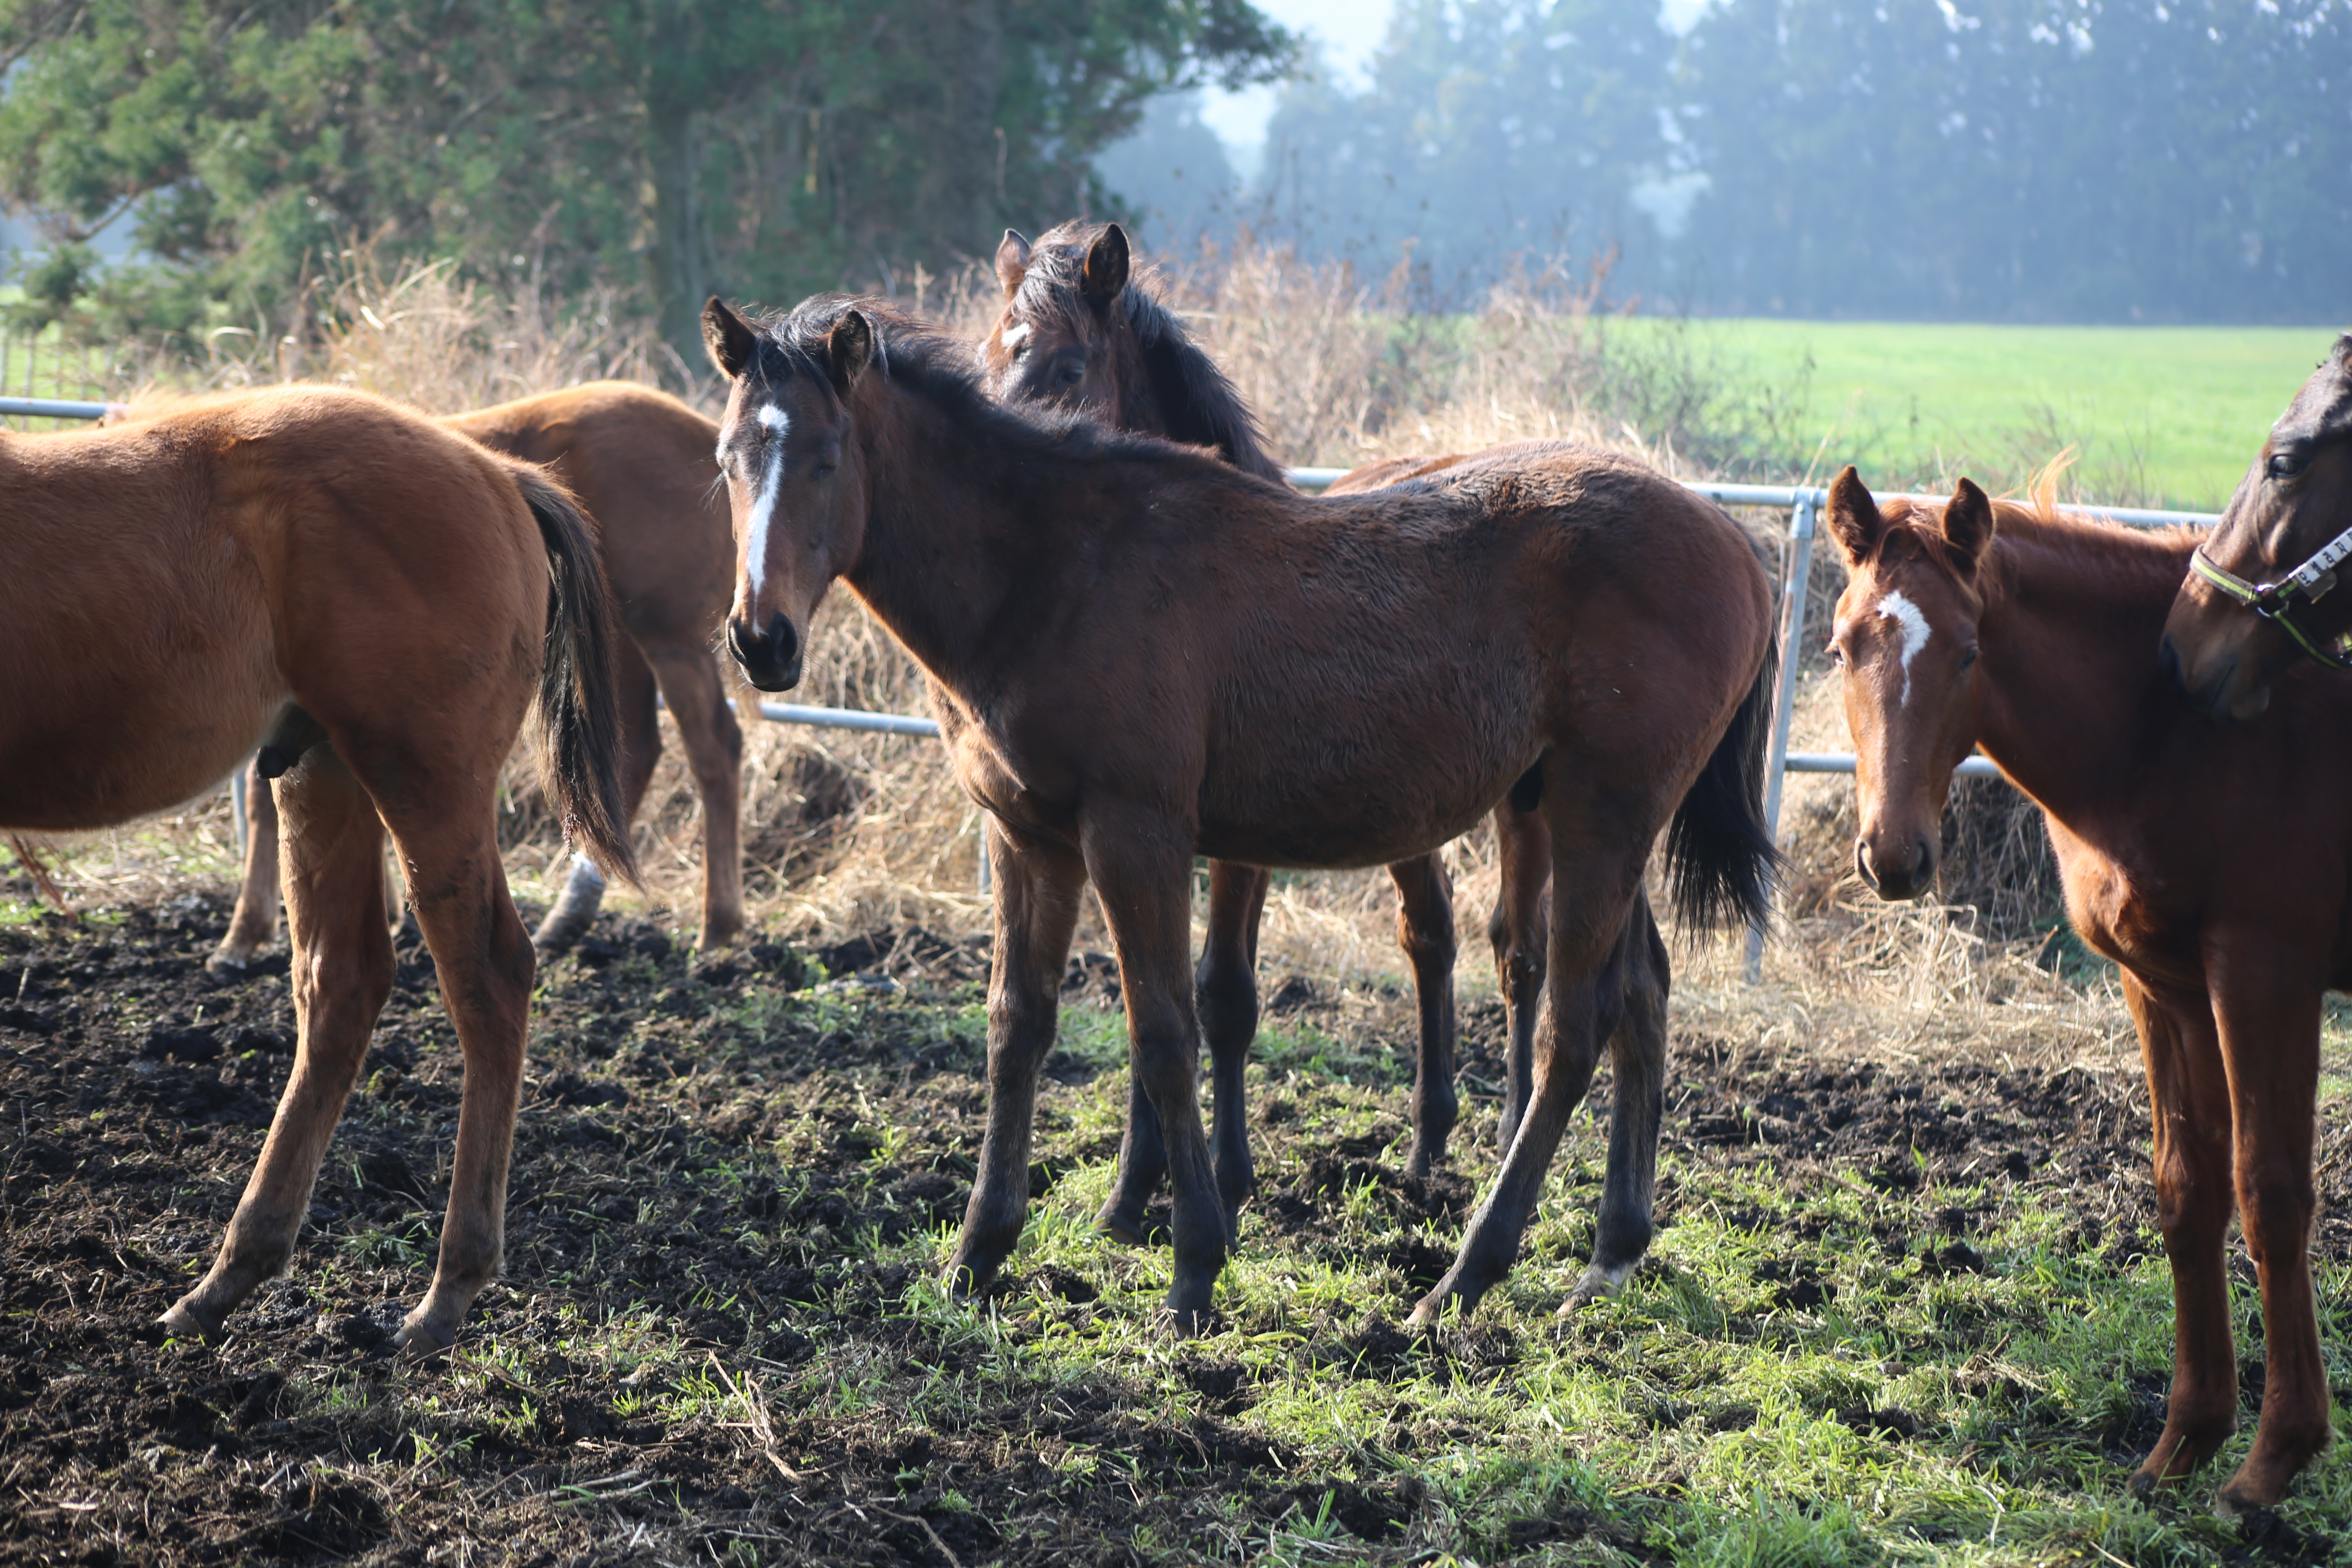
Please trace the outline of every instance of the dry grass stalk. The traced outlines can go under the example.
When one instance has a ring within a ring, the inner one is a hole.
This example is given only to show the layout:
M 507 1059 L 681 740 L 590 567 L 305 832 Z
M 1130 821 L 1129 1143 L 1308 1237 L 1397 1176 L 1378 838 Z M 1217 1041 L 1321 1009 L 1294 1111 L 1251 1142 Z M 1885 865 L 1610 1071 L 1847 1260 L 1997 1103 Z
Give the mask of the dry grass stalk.
M 1692 471 L 1675 421 L 1691 415 L 1691 368 L 1631 366 L 1595 309 L 1599 285 L 1556 269 L 1507 279 L 1475 320 L 1410 316 L 1404 269 L 1370 289 L 1348 268 L 1246 241 L 1173 271 L 1163 285 L 1252 404 L 1286 461 L 1345 466 L 1399 452 L 1465 449 L 1530 436 L 1563 437 L 1628 450 L 1669 471 Z M 2027 1025 L 2039 1051 L 2104 1056 L 2116 1037 L 2113 996 L 2063 985 L 2025 961 L 2032 929 L 2053 910 L 2053 870 L 2036 812 L 2003 784 L 1963 785 L 1944 907 L 1881 907 L 1851 879 L 1851 785 L 1845 779 L 1791 777 L 1785 818 L 1794 856 L 1790 920 L 1759 992 L 1739 983 L 1737 939 L 1696 944 L 1679 962 L 1685 1016 L 1761 1050 L 1796 1027 L 1809 1039 L 1851 1037 L 1856 1049 L 1911 1051 L 1966 1026 Z M 934 742 L 747 722 L 747 889 L 757 921 L 818 940 L 913 923 L 959 932 L 983 927 L 977 811 L 952 784 Z M 540 300 L 492 300 L 444 268 L 385 278 L 363 265 L 319 310 L 317 339 L 300 353 L 216 352 L 203 378 L 227 386 L 307 374 L 450 411 L 610 374 L 678 381 L 679 365 L 614 325 L 608 300 L 561 314 Z M 1402 975 L 1391 884 L 1378 872 L 1305 872 L 1279 876 L 1263 929 L 1266 967 L 1351 981 Z M 227 869 L 229 824 L 217 796 L 176 816 L 76 844 L 61 868 L 85 896 L 125 900 L 161 891 L 188 855 L 211 876 Z M 820 611 L 801 701 L 895 712 L 928 712 L 923 679 L 905 652 L 843 592 Z M 649 907 L 687 926 L 699 878 L 699 807 L 672 735 L 637 826 Z M 1466 993 L 1492 986 L 1484 927 L 1498 887 L 1491 835 L 1483 826 L 1450 847 Z M 1799 654 L 1809 668 L 1797 724 L 1798 749 L 1848 750 L 1832 688 L 1814 668 L 1843 572 L 1823 551 Z M 528 768 L 510 772 L 504 837 L 521 896 L 551 896 L 565 858 Z M 925 308 L 951 330 L 975 337 L 997 304 L 995 280 L 978 267 L 944 280 L 919 278 Z M 1625 413 L 1637 405 L 1664 411 L 1647 424 Z

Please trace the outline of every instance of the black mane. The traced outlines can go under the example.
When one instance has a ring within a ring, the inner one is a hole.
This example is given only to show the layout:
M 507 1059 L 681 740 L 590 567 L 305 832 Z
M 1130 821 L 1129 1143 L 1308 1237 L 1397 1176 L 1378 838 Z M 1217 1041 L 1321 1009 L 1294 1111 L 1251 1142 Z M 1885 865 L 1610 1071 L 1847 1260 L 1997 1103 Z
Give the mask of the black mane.
M 1284 482 L 1283 469 L 1265 450 L 1256 418 L 1219 367 L 1190 337 L 1178 317 L 1164 305 L 1152 286 L 1157 274 L 1149 268 L 1132 278 L 1118 300 L 1141 357 L 1146 382 L 1170 440 L 1216 448 L 1231 466 L 1275 482 Z M 1024 313 L 1040 320 L 1058 318 L 1080 330 L 1087 309 L 1081 286 L 1085 256 L 1108 226 L 1072 220 L 1045 233 L 1033 248 L 1017 296 Z
M 940 408 L 952 421 L 993 447 L 1059 459 L 1140 460 L 1196 465 L 1213 473 L 1229 472 L 1229 466 L 1193 446 L 1158 437 L 1110 429 L 1079 413 L 1012 408 L 989 398 L 980 382 L 971 346 L 905 314 L 890 300 L 830 294 L 811 297 L 782 316 L 755 321 L 761 343 L 750 374 L 768 382 L 800 374 L 826 381 L 824 341 L 847 310 L 856 309 L 875 329 L 876 353 L 870 371 Z

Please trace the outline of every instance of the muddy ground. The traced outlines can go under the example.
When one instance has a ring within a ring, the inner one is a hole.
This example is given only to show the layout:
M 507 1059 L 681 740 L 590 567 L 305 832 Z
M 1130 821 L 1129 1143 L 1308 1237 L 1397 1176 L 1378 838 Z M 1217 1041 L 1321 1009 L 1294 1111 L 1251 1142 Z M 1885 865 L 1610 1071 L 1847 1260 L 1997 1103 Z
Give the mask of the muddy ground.
M 1018 1271 L 997 1290 L 989 1346 L 908 1305 L 926 1238 L 960 1216 L 983 1116 L 980 949 L 910 931 L 813 952 L 773 942 L 698 959 L 644 921 L 606 917 L 580 952 L 545 970 L 509 1200 L 508 1277 L 475 1307 L 465 1345 L 489 1354 L 418 1366 L 387 1355 L 388 1331 L 425 1282 L 458 1095 L 458 1057 L 414 931 L 401 939 L 399 983 L 319 1186 L 295 1270 L 249 1302 L 219 1348 L 163 1342 L 152 1322 L 207 1261 L 254 1157 L 293 1049 L 283 958 L 230 981 L 200 966 L 227 912 L 219 899 L 193 895 L 106 920 L 0 930 L 0 1562 L 469 1562 L 1127 1563 L 1312 1515 L 1354 1554 L 1403 1562 L 1430 1500 L 1397 1458 L 1445 1436 L 1400 1423 L 1344 1466 L 1286 1451 L 1254 1429 L 1249 1371 L 1173 1343 L 1173 1400 L 1083 1379 L 1028 1384 L 999 1363 L 1045 1331 L 1151 1335 L 1147 1293 L 1111 1297 L 1067 1268 Z M 2147 1247 L 2147 1121 L 2139 1089 L 2125 1076 L 1793 1061 L 1728 1067 L 1710 1041 L 1678 1037 L 1666 1134 L 1670 1172 L 1768 1162 L 1787 1179 L 1845 1171 L 1892 1194 L 1958 1176 L 2035 1191 L 2070 1214 L 2070 1243 L 2129 1263 Z M 1510 1364 L 1514 1346 L 1477 1321 L 1415 1351 L 1394 1324 L 1445 1263 L 1488 1156 L 1473 1115 L 1451 1174 L 1424 1188 L 1399 1178 L 1402 1068 L 1406 1004 L 1347 1009 L 1306 980 L 1267 989 L 1365 1048 L 1329 1080 L 1370 1077 L 1391 1108 L 1366 1121 L 1318 1114 L 1318 1079 L 1295 1071 L 1255 1105 L 1264 1223 L 1304 1258 L 1328 1246 L 1343 1194 L 1391 1211 L 1408 1237 L 1385 1260 L 1386 1298 L 1292 1324 L 1335 1381 L 1379 1379 L 1406 1353 L 1448 1356 L 1468 1374 Z M 1938 1273 L 1981 1268 L 1969 1212 L 1924 1208 L 1878 1238 L 1885 1258 Z M 763 1399 L 818 1350 L 861 1346 L 879 1398 L 786 1408 Z M 1453 1549 L 1496 1561 L 1582 1528 L 1618 1557 L 1661 1555 L 1633 1529 L 1535 1518 L 1456 1536 Z M 1076 1122 L 1047 1096 L 1034 1189 L 1116 1149 L 1108 1124 Z M 959 1416 L 910 1428 L 893 1390 L 968 1382 Z M 1499 1011 L 1466 1010 L 1464 1081 L 1494 1083 Z M 1114 1005 L 1116 972 L 1100 957 L 1074 963 L 1066 998 L 1074 1011 Z M 2161 1379 L 2110 1447 L 2126 1458 L 2160 1422 Z M 1050 1069 L 1062 1085 L 1089 1083 L 1113 1058 L 1060 1051 Z M 1782 1304 L 1806 1307 L 1827 1289 L 1801 1264 L 1772 1287 Z M 682 1368 L 711 1374 L 708 1403 L 650 1396 Z M 2331 1216 L 2318 1241 L 2328 1257 L 2352 1256 L 2352 1226 Z M 1120 1468 L 1072 1466 L 1068 1454 L 1108 1447 Z

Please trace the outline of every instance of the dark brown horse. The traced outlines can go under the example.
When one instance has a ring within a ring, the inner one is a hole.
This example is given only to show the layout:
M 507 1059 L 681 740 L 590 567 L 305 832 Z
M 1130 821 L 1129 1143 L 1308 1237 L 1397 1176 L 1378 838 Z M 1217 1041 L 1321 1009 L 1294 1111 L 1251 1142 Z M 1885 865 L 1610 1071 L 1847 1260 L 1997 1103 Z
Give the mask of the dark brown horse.
M 550 468 L 598 521 L 604 566 L 626 637 L 614 656 L 624 823 L 635 820 L 661 751 L 656 687 L 677 723 L 702 805 L 705 851 L 699 941 L 704 947 L 731 943 L 743 928 L 740 850 L 740 735 L 712 648 L 732 584 L 730 522 L 712 457 L 718 426 L 674 397 L 636 384 L 605 381 L 520 400 L 437 422 L 490 448 Z M 246 794 L 249 826 L 240 897 L 228 931 L 210 962 L 215 968 L 242 969 L 275 933 L 278 914 L 277 816 L 272 796 L 256 771 Z M 584 932 L 600 905 L 605 881 L 593 858 L 575 856 L 562 895 L 542 921 L 533 942 L 543 954 L 566 950 Z M 169 403 L 131 411 L 138 418 Z
M 1942 812 L 1954 768 L 1978 744 L 2043 808 L 2062 868 L 2070 918 L 2086 943 L 2121 963 L 2152 1096 L 2158 1217 L 2176 1286 L 2176 1369 L 2163 1435 L 2132 1479 L 2140 1489 L 2188 1475 L 2232 1431 L 2239 1397 L 2224 1248 L 2234 1200 L 2263 1293 L 2267 1376 L 2253 1451 L 2221 1495 L 2229 1506 L 2269 1505 L 2328 1437 L 2329 1391 L 2318 1338 L 2307 1246 L 2313 1210 L 2314 1121 L 2323 993 L 2352 984 L 2352 815 L 2343 810 L 2344 781 L 2352 775 L 2352 685 L 2301 670 L 2279 679 L 2268 714 L 2227 731 L 2186 707 L 2154 652 L 2197 537 L 2137 532 L 1993 503 L 1966 479 L 1948 506 L 1877 505 L 1850 468 L 1832 488 L 1828 522 L 1852 570 L 1832 637 L 1858 759 L 1859 867 L 1885 897 L 1912 898 L 1933 885 Z
M 383 401 L 352 392 L 295 387 L 198 400 L 121 429 L 0 438 L 0 826 L 36 831 L 93 828 L 165 808 L 211 786 L 260 744 L 281 810 L 299 1052 L 268 1139 L 211 1271 L 163 1316 L 171 1331 L 212 1337 L 239 1301 L 289 1262 L 319 1165 L 394 979 L 384 914 L 383 844 L 388 827 L 466 1058 L 446 1224 L 432 1288 L 400 1331 L 410 1349 L 443 1347 L 501 1258 L 504 1198 L 535 960 L 508 894 L 495 837 L 496 781 L 535 698 L 544 777 L 569 830 L 618 874 L 632 870 L 619 813 L 607 600 L 592 525 L 553 481 Z
M 1621 939 L 1655 837 L 1671 823 L 1679 902 L 1696 921 L 1761 910 L 1774 858 L 1758 801 L 1769 697 L 1770 589 L 1748 541 L 1724 514 L 1648 469 L 1610 455 L 1545 442 L 1499 448 L 1423 482 L 1335 500 L 1302 497 L 1193 450 L 1067 418 L 1041 425 L 992 404 L 969 372 L 970 347 L 925 334 L 866 304 L 826 298 L 758 329 L 714 300 L 704 321 L 714 360 L 732 383 L 720 446 L 741 555 L 726 640 L 755 686 L 782 690 L 798 679 L 811 614 L 840 576 L 929 673 L 961 784 L 985 808 L 995 889 L 988 1130 L 949 1282 L 965 1291 L 989 1283 L 1022 1232 L 1035 1094 L 1082 887 L 1092 879 L 1114 931 L 1137 1072 L 1166 1140 L 1175 1206 L 1171 1310 L 1188 1324 L 1206 1310 L 1233 1234 L 1201 1127 L 1189 935 L 1194 854 L 1265 866 L 1390 865 L 1454 838 L 1531 773 L 1555 843 L 1548 1008 L 1538 1039 L 1534 1100 L 1452 1271 L 1418 1311 L 1474 1301 L 1508 1268 L 1558 1142 L 1615 1020 Z
M 2352 335 L 2342 337 L 2280 418 L 2200 553 L 2167 621 L 2162 648 L 2192 700 L 2218 718 L 2250 719 L 2264 711 L 2279 677 L 2304 659 L 2352 669 L 2352 592 L 2338 592 L 2339 579 L 2352 563 Z
M 1117 427 L 1211 448 L 1234 467 L 1279 484 L 1285 474 L 1265 449 L 1254 417 L 1227 379 L 1134 269 L 1126 234 L 1118 225 L 1071 221 L 1046 232 L 1034 244 L 1009 229 L 994 258 L 1003 302 L 981 347 L 983 384 L 1002 402 L 1087 412 Z M 1577 1296 L 1614 1294 L 1650 1242 L 1656 1133 L 1662 1105 L 1669 962 L 1644 895 L 1636 899 L 1625 1010 L 1612 1046 L 1616 1070 L 1612 1152 L 1592 1260 Z M 1196 1003 L 1213 1066 L 1213 1150 L 1227 1206 L 1236 1209 L 1252 1188 L 1244 1069 L 1260 1015 L 1255 983 L 1257 931 L 1270 877 L 1265 869 L 1211 860 L 1207 934 L 1195 978 Z M 1389 867 L 1399 891 L 1399 940 L 1415 977 L 1420 1026 L 1407 1172 L 1423 1177 L 1442 1158 L 1458 1110 L 1454 1081 L 1457 1035 L 1453 981 L 1456 954 L 1452 891 L 1440 855 L 1428 854 Z M 1494 812 L 1503 883 L 1488 929 L 1509 1021 L 1499 1145 L 1507 1150 L 1531 1094 L 1537 1001 L 1541 994 L 1550 849 L 1540 812 L 1514 795 Z M 1133 1083 L 1118 1179 L 1097 1223 L 1113 1235 L 1133 1240 L 1166 1164 L 1148 1097 Z M 1453 465 L 1454 458 L 1398 458 L 1351 471 L 1326 493 L 1360 493 Z

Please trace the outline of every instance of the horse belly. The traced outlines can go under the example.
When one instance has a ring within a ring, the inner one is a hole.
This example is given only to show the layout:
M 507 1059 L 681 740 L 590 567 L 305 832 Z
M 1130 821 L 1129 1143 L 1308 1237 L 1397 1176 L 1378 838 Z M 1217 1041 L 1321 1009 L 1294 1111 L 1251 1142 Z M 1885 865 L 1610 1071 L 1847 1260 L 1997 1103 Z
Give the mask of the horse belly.
M 227 779 L 264 734 L 283 701 L 265 647 L 242 652 L 257 656 L 189 661 L 169 676 L 142 681 L 95 679 L 95 669 L 41 687 L 28 682 L 0 707 L 0 826 L 46 833 L 106 827 L 179 805 Z
M 1258 744 L 1213 756 L 1202 796 L 1200 843 L 1202 853 L 1252 864 L 1300 868 L 1349 868 L 1389 864 L 1434 849 L 1474 826 L 1542 754 L 1543 740 L 1527 724 L 1473 725 L 1457 715 L 1445 722 L 1406 727 L 1380 722 L 1336 734 L 1266 733 Z

